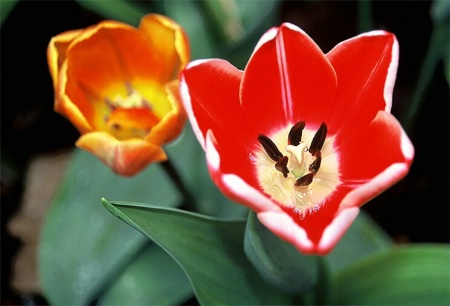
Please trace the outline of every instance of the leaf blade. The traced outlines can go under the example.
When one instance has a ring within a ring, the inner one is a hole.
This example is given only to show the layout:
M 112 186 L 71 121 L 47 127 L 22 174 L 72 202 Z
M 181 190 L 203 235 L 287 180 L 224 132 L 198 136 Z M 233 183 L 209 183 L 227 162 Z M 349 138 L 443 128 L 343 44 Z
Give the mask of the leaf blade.
M 290 304 L 291 297 L 282 293 L 262 280 L 247 259 L 242 249 L 245 226 L 245 220 L 227 221 L 173 209 L 133 203 L 111 202 L 104 200 L 103 204 L 111 212 L 153 240 L 169 253 L 183 268 L 191 281 L 197 299 L 203 304 Z

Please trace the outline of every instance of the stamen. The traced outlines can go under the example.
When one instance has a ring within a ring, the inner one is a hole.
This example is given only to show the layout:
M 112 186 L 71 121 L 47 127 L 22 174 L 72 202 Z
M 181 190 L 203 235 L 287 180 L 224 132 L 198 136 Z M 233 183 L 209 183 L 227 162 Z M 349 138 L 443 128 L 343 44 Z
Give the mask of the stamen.
M 283 157 L 279 159 L 275 165 L 275 168 L 283 174 L 284 178 L 287 178 L 289 171 L 287 168 L 288 161 L 288 157 L 287 156 L 283 156 Z
M 307 186 L 311 184 L 313 180 L 314 174 L 315 173 L 309 173 L 296 180 L 295 186 L 299 187 L 303 186 Z
M 299 144 L 300 144 L 302 136 L 302 132 L 305 126 L 305 121 L 301 121 L 297 123 L 296 123 L 291 129 L 288 136 L 288 144 L 291 145 L 296 146 Z
M 268 155 L 273 161 L 278 162 L 283 156 L 283 155 L 272 140 L 266 136 L 262 134 L 258 135 L 258 139 L 261 144 Z
M 311 144 L 309 148 L 309 151 L 314 157 L 317 152 L 321 150 L 326 138 L 327 132 L 327 127 L 323 121 L 322 123 L 312 140 Z
M 310 172 L 316 174 L 319 169 L 321 164 L 322 156 L 321 158 L 321 153 L 319 150 L 316 154 L 316 158 L 313 163 L 310 164 L 309 169 Z

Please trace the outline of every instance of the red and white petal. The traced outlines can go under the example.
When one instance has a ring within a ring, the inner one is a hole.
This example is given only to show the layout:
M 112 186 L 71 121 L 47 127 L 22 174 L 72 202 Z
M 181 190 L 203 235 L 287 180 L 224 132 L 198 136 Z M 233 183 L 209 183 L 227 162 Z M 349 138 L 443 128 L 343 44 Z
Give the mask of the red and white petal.
M 359 137 L 354 139 L 341 148 L 340 165 L 341 180 L 344 186 L 347 186 L 352 189 L 342 201 L 341 208 L 356 206 L 360 206 L 387 189 L 404 177 L 408 172 L 414 156 L 414 148 L 405 132 L 395 118 L 390 114 L 383 111 L 379 111 L 375 119 L 365 131 Z
M 232 200 L 242 204 L 257 212 L 264 211 L 282 211 L 279 205 L 272 201 L 255 187 L 258 184 L 254 175 L 248 175 L 253 172 L 252 169 L 253 165 L 242 165 L 246 168 L 247 172 L 244 172 L 245 177 L 240 177 L 233 173 L 227 173 L 223 168 L 227 168 L 223 163 L 223 157 L 227 155 L 219 153 L 219 147 L 212 131 L 208 130 L 206 137 L 206 142 L 205 149 L 208 169 L 212 178 L 215 183 L 224 194 Z
M 303 253 L 308 254 L 314 253 L 315 248 L 315 244 L 310 240 L 304 228 L 300 227 L 286 212 L 280 212 L 264 211 L 257 214 L 259 220 L 263 224 L 276 235 L 282 239 L 293 245 L 300 251 Z
M 191 123 L 198 140 L 206 152 L 206 134 L 211 130 L 219 146 L 217 149 L 221 157 L 221 172 L 226 173 L 233 173 L 243 178 L 248 182 L 255 181 L 254 168 L 251 159 L 251 154 L 257 142 L 257 138 L 252 139 L 249 135 L 249 128 L 243 116 L 239 102 L 239 88 L 242 72 L 224 60 L 208 60 L 206 61 L 196 61 L 192 63 L 182 72 L 180 84 L 182 100 Z
M 333 68 L 321 50 L 309 36 L 296 26 L 285 23 L 276 30 L 276 28 L 271 29 L 264 35 L 251 57 L 244 73 L 241 90 L 241 103 L 244 114 L 256 136 L 260 133 L 269 135 L 291 124 L 304 120 L 313 128 L 318 128 L 321 122 L 328 118 L 333 108 L 333 104 L 336 91 L 336 78 Z
M 403 129 L 396 119 L 390 114 L 380 110 L 375 119 L 362 136 L 356 139 L 342 150 L 341 159 L 341 171 L 343 184 L 353 188 L 342 201 L 340 209 L 353 206 L 360 206 L 381 193 L 402 179 L 408 172 L 414 156 L 414 147 Z
M 288 214 L 285 212 L 268 211 L 257 213 L 258 218 L 265 226 L 282 239 L 292 244 L 301 252 L 305 254 L 319 254 L 324 255 L 331 251 L 350 226 L 359 213 L 359 208 L 350 208 L 342 211 L 327 223 L 325 230 L 321 231 L 321 235 L 318 240 L 312 240 L 308 234 L 308 228 L 304 227 Z
M 327 226 L 323 232 L 322 236 L 316 248 L 316 253 L 324 255 L 330 252 L 346 232 L 353 222 L 357 216 L 359 212 L 359 208 L 355 207 L 351 207 L 349 208 L 343 209 L 332 219 L 331 223 Z
M 372 31 L 355 37 L 340 43 L 329 52 L 326 56 L 333 66 L 338 80 L 338 90 L 336 98 L 336 104 L 333 115 L 327 123 L 330 133 L 344 138 L 340 141 L 348 141 L 374 119 L 380 109 L 390 112 L 392 101 L 392 93 L 396 77 L 398 62 L 398 44 L 394 34 L 382 31 Z
M 217 135 L 219 129 L 223 133 L 230 133 L 233 138 L 239 138 L 238 130 L 246 131 L 246 123 L 243 119 L 239 103 L 239 89 L 242 72 L 226 61 L 215 59 L 208 60 L 197 60 L 190 63 L 187 66 L 182 72 L 180 78 L 180 93 L 184 107 L 187 113 L 196 135 L 203 148 L 205 147 L 205 140 L 206 134 L 209 129 L 213 129 Z M 233 119 L 235 124 L 229 124 Z

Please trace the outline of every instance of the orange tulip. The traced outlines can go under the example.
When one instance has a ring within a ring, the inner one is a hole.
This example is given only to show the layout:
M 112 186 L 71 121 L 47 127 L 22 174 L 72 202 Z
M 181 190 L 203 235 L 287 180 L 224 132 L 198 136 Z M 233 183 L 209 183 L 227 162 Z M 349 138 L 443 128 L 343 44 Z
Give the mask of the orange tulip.
M 179 25 L 165 16 L 151 14 L 143 17 L 138 28 L 114 21 L 104 21 L 85 29 L 64 32 L 52 38 L 47 49 L 47 58 L 55 93 L 55 111 L 68 118 L 81 134 L 75 145 L 95 155 L 118 174 L 125 176 L 135 175 L 150 163 L 163 161 L 168 158 L 162 146 L 177 137 L 181 131 L 186 120 L 186 114 L 180 102 L 178 91 L 178 75 L 190 59 L 190 49 L 187 35 Z

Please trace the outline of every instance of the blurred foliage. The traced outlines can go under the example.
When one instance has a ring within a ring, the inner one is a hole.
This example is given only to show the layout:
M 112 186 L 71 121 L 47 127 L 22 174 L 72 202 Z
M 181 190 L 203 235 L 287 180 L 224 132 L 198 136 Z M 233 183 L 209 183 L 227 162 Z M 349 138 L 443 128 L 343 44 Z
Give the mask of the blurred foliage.
M 449 64 L 450 52 L 450 1 L 435 0 L 432 4 L 430 14 L 433 21 L 433 28 L 427 52 L 422 64 L 415 89 L 411 98 L 408 109 L 401 120 L 402 124 L 407 132 L 410 132 L 415 123 L 417 117 L 421 110 L 422 106 L 426 100 L 426 95 L 432 81 L 438 62 L 443 60 L 444 66 L 444 73 L 448 83 L 450 86 L 450 68 Z

